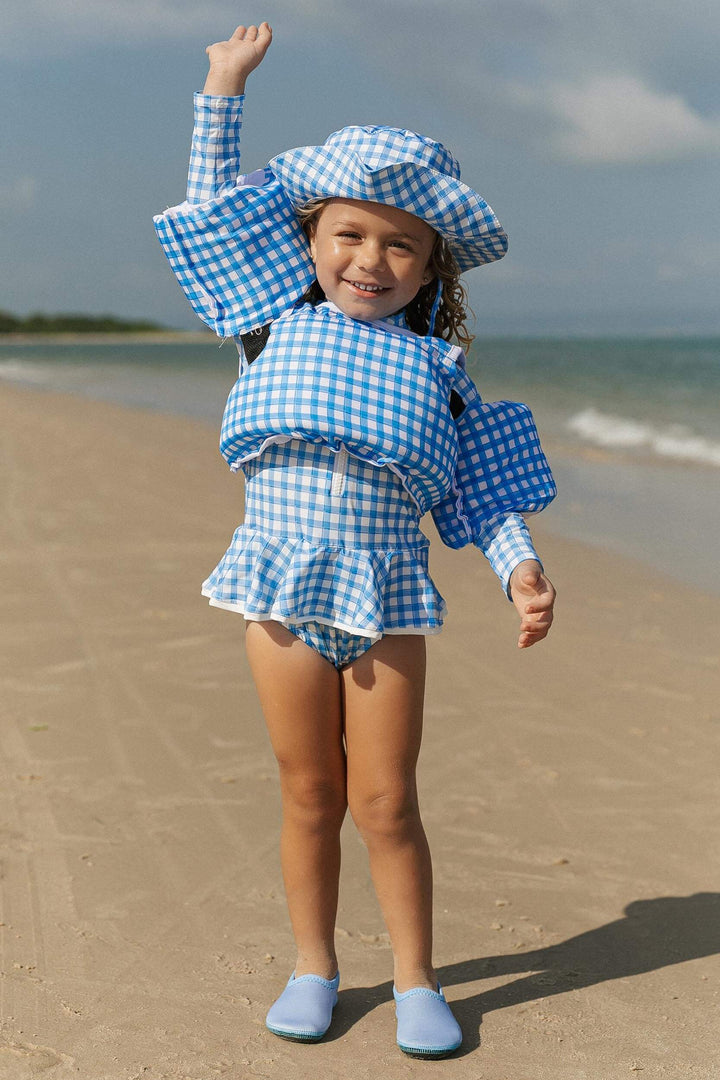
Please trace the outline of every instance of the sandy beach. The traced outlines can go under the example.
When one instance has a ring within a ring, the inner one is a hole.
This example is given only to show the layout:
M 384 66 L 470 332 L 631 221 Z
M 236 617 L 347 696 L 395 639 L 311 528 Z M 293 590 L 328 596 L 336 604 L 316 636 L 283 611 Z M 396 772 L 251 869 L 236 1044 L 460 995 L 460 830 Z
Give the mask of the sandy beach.
M 430 566 L 450 609 L 445 631 L 431 640 L 421 795 L 436 875 L 436 964 L 466 1038 L 456 1058 L 434 1063 L 408 1060 L 396 1048 L 389 945 L 370 883 L 364 847 L 347 821 L 338 929 L 342 986 L 328 1039 L 312 1047 L 278 1040 L 264 1029 L 265 1011 L 284 985 L 294 959 L 277 854 L 279 795 L 274 763 L 243 651 L 243 619 L 207 606 L 199 585 L 221 555 L 240 516 L 241 488 L 219 457 L 214 425 L 61 395 L 3 387 L 0 398 L 2 438 L 0 784 L 0 1080 L 194 1080 L 262 1078 L 304 1080 L 396 1080 L 423 1075 L 478 1080 L 708 1080 L 719 1077 L 720 935 L 718 748 L 720 741 L 720 619 L 717 600 L 631 561 L 546 534 L 540 518 L 532 529 L 560 597 L 551 639 L 527 652 L 516 649 L 516 616 L 477 550 L 449 551 L 435 539 Z

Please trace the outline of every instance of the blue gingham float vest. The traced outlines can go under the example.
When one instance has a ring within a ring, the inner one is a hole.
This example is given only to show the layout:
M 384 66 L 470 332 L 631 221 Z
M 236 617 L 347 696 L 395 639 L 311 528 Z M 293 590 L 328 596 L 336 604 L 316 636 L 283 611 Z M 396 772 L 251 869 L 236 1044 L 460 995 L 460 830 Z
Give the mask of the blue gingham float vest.
M 389 324 L 367 323 L 351 319 L 329 304 L 306 305 L 288 311 L 274 321 L 262 353 L 236 382 L 226 402 L 219 449 L 233 470 L 260 453 L 269 443 L 293 439 L 325 443 L 337 451 L 342 443 L 352 455 L 395 471 L 423 514 L 450 490 L 458 459 L 458 434 L 448 403 L 459 369 L 455 361 L 461 350 L 440 339 L 418 337 Z
M 430 508 L 443 543 L 456 548 L 476 541 L 492 518 L 502 519 L 509 513 L 536 514 L 556 496 L 555 484 L 528 406 L 513 401 L 485 403 L 462 365 L 462 350 L 440 339 L 421 337 L 387 323 L 364 323 L 349 318 L 327 302 L 315 308 L 308 304 L 288 311 L 272 323 L 268 343 L 231 390 L 223 417 L 220 450 L 234 471 L 271 443 L 295 438 L 324 443 L 337 450 L 341 443 L 358 458 L 389 467 L 397 474 L 423 514 Z M 461 407 L 450 409 L 451 393 Z

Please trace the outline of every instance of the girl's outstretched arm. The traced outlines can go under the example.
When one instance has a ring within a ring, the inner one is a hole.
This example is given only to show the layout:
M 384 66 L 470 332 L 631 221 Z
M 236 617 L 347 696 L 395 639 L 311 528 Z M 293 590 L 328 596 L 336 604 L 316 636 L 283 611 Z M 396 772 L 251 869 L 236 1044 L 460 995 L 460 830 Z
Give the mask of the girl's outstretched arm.
M 262 62 L 272 39 L 272 30 L 267 22 L 263 22 L 258 26 L 253 25 L 246 27 L 240 24 L 228 40 L 217 42 L 207 47 L 206 51 L 210 62 L 210 66 L 203 92 L 205 94 L 223 96 L 238 96 L 244 93 L 247 76 Z
M 195 94 L 194 105 L 195 119 L 188 176 L 186 199 L 191 203 L 201 203 L 220 195 L 223 191 L 245 181 L 240 172 L 240 142 L 245 82 L 248 74 L 261 63 L 272 39 L 272 30 L 266 22 L 258 26 L 239 26 L 228 41 L 217 42 L 206 49 L 211 63 L 203 93 Z M 255 179 L 255 183 L 263 183 L 263 179 Z
M 516 566 L 511 575 L 509 588 L 512 600 L 521 618 L 520 635 L 518 641 L 518 648 L 526 648 L 545 638 L 553 621 L 553 611 L 556 593 L 552 584 L 545 575 L 540 564 L 532 560 L 526 560 Z

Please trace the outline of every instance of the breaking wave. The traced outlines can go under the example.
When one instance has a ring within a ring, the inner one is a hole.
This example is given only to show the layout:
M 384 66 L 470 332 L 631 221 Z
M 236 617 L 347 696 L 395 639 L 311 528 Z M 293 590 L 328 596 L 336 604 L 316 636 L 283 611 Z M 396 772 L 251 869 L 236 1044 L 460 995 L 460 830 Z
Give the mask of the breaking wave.
M 661 428 L 647 422 L 602 412 L 591 406 L 574 415 L 567 423 L 567 428 L 579 437 L 592 443 L 607 448 L 649 451 L 660 456 L 681 461 L 720 467 L 720 442 L 698 435 L 686 426 L 673 424 Z

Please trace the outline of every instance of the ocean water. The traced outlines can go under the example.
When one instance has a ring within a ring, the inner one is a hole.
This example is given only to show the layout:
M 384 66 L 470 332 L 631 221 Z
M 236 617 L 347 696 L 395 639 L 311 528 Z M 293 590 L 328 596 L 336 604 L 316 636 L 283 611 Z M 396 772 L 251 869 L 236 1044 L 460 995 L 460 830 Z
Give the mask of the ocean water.
M 548 339 L 498 338 L 476 340 L 469 356 L 469 368 L 486 400 L 506 399 L 526 401 L 533 410 L 558 483 L 559 497 L 541 516 L 544 528 L 641 560 L 657 571 L 659 588 L 666 575 L 720 595 L 720 567 L 714 552 L 720 531 L 720 338 L 607 339 Z M 236 376 L 238 359 L 233 343 L 191 341 L 144 343 L 0 343 L 0 381 L 75 394 L 137 407 L 190 416 L 219 423 L 225 398 Z
M 558 497 L 542 515 L 542 522 L 549 530 L 634 558 L 651 566 L 658 573 L 658 592 L 666 575 L 720 596 L 720 563 L 716 553 L 720 524 L 720 338 L 535 340 L 505 339 L 476 342 L 468 365 L 484 397 L 525 400 L 532 408 L 558 484 Z

